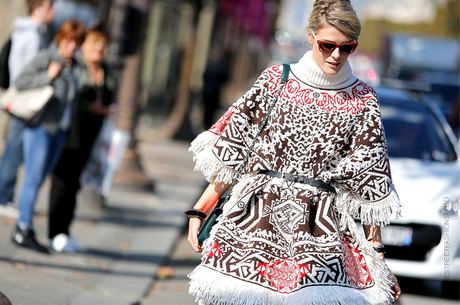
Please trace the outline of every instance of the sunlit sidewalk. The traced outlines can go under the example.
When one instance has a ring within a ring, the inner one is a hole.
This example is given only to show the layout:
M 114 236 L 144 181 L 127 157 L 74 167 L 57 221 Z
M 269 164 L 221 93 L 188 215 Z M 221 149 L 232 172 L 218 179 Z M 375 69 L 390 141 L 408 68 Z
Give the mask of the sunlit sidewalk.
M 166 262 L 187 220 L 183 212 L 192 205 L 203 189 L 205 182 L 200 173 L 193 171 L 192 155 L 187 151 L 189 143 L 161 139 L 156 133 L 145 130 L 138 133 L 138 151 L 147 176 L 155 181 L 155 193 L 114 186 L 105 209 L 80 197 L 75 220 L 71 232 L 80 243 L 89 249 L 89 253 L 72 255 L 55 253 L 46 255 L 15 246 L 10 242 L 10 234 L 15 223 L 15 219 L 0 216 L 0 289 L 15 305 L 32 304 L 36 305 L 89 304 L 107 305 L 122 304 L 140 304 L 152 285 L 160 265 Z M 49 182 L 42 189 L 36 210 L 34 224 L 38 240 L 47 245 L 47 213 Z

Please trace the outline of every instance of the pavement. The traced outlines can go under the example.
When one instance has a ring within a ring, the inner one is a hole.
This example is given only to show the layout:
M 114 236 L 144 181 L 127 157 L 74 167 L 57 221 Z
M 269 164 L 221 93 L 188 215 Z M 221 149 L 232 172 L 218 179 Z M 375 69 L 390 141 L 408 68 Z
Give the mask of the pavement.
M 193 171 L 192 155 L 187 151 L 190 143 L 168 139 L 154 130 L 142 129 L 137 131 L 138 144 L 137 149 L 145 174 L 154 181 L 155 191 L 133 188 L 115 184 L 104 206 L 95 203 L 92 192 L 85 189 L 79 197 L 75 220 L 71 230 L 74 237 L 89 249 L 88 253 L 71 255 L 56 253 L 45 255 L 15 246 L 10 241 L 10 234 L 15 223 L 13 218 L 0 215 L 0 291 L 10 298 L 14 305 L 160 305 L 194 305 L 194 298 L 188 294 L 188 275 L 200 261 L 200 255 L 194 252 L 186 241 L 186 218 L 183 211 L 191 207 L 207 185 L 201 173 Z M 448 305 L 459 304 L 457 300 L 440 299 L 435 293 L 428 294 L 420 282 L 406 279 L 401 283 L 403 294 L 397 305 Z M 34 222 L 38 240 L 47 245 L 47 212 L 49 181 L 46 181 L 39 195 Z
M 187 218 L 182 212 L 191 207 L 202 192 L 206 183 L 200 172 L 194 172 L 191 153 L 187 152 L 190 143 L 165 139 L 150 130 L 138 131 L 138 144 L 137 148 L 146 176 L 154 180 L 155 191 L 141 190 L 115 184 L 103 207 L 92 200 L 90 191 L 86 190 L 79 196 L 76 217 L 71 229 L 71 234 L 83 245 L 89 249 L 88 253 L 80 254 L 69 254 L 53 253 L 49 256 L 12 245 L 10 235 L 15 223 L 15 218 L 0 216 L 0 291 L 8 297 L 14 305 L 42 304 L 51 305 L 110 305 L 123 304 L 127 305 L 156 304 L 152 291 L 158 274 L 160 278 L 177 276 L 180 272 L 171 271 L 170 267 L 161 267 L 170 261 L 171 254 L 182 235 Z M 38 241 L 48 245 L 47 234 L 47 216 L 49 185 L 48 179 L 43 186 L 37 202 L 34 223 Z M 180 278 L 185 281 L 181 287 L 182 297 L 170 304 L 194 304 L 187 292 L 186 270 Z M 196 265 L 199 261 L 199 255 L 193 252 L 190 247 L 184 247 L 184 263 L 188 266 Z M 176 284 L 172 289 L 179 289 Z

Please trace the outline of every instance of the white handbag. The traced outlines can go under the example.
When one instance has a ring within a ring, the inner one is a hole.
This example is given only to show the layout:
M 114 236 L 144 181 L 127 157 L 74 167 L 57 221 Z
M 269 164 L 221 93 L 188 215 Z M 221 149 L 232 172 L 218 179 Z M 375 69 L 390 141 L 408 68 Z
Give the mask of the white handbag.
M 4 94 L 0 96 L 0 109 L 1 109 L 22 120 L 30 124 L 42 111 L 51 100 L 54 94 L 54 88 L 51 86 L 45 86 L 40 88 L 18 91 L 16 88 L 12 87 L 6 90 Z

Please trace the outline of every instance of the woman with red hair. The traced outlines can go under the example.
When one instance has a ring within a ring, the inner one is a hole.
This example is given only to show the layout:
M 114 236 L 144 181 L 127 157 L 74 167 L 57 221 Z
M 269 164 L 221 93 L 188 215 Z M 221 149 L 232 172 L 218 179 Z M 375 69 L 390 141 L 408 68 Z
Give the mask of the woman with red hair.
M 54 167 L 61 153 L 66 135 L 71 124 L 75 111 L 77 96 L 81 88 L 81 69 L 74 58 L 75 51 L 79 48 L 84 38 L 84 27 L 80 21 L 70 20 L 62 24 L 56 36 L 55 41 L 49 48 L 41 52 L 22 72 L 16 80 L 15 85 L 18 90 L 24 90 L 38 88 L 48 85 L 54 86 L 54 98 L 47 106 L 42 114 L 34 124 L 26 127 L 24 133 L 24 157 L 25 175 L 19 198 L 19 217 L 11 239 L 15 244 L 38 251 L 48 253 L 48 249 L 37 242 L 32 225 L 32 218 L 38 191 L 46 176 Z

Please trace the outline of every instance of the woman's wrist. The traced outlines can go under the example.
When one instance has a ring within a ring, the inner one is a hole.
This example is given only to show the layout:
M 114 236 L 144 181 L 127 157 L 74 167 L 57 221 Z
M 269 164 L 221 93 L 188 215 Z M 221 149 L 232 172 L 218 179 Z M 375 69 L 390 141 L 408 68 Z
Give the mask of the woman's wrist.
M 203 210 L 194 208 L 185 211 L 185 213 L 190 219 L 199 219 L 202 221 L 206 218 L 206 214 Z

